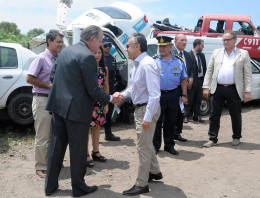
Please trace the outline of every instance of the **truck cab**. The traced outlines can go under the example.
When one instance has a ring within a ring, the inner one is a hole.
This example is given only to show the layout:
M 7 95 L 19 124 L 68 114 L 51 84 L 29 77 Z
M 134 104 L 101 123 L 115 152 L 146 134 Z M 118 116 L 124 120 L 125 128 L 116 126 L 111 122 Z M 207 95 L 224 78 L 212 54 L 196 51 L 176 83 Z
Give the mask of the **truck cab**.
M 230 30 L 236 32 L 238 36 L 237 41 L 238 41 L 236 47 L 247 50 L 249 52 L 249 56 L 253 59 L 255 59 L 260 63 L 260 34 L 257 28 L 252 24 L 250 16 L 244 15 L 239 15 L 217 14 L 206 14 L 201 16 L 198 20 L 196 25 L 193 31 L 166 31 L 154 30 L 154 38 L 159 34 L 170 34 L 174 35 L 179 34 L 183 34 L 193 36 L 203 37 L 216 38 L 222 37 L 224 32 Z

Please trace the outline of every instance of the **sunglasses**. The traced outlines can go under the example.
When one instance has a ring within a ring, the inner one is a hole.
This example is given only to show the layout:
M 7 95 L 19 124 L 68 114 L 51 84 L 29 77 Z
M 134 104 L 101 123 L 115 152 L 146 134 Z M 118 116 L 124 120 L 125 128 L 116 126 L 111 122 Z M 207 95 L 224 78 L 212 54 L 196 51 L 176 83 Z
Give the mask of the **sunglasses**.
M 105 44 L 104 47 L 105 48 L 109 47 L 110 49 L 112 46 L 112 44 Z

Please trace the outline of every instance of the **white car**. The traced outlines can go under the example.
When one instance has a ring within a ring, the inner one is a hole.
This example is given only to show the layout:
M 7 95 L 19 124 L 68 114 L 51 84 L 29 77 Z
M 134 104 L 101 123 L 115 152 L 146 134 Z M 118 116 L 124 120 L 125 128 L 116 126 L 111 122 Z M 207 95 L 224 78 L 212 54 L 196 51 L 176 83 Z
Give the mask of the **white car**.
M 32 60 L 36 55 L 35 53 L 23 47 L 19 44 L 9 43 L 0 43 L 0 119 L 7 119 L 9 118 L 17 124 L 26 125 L 33 123 L 33 118 L 31 109 L 32 97 L 32 86 L 26 82 L 27 71 Z

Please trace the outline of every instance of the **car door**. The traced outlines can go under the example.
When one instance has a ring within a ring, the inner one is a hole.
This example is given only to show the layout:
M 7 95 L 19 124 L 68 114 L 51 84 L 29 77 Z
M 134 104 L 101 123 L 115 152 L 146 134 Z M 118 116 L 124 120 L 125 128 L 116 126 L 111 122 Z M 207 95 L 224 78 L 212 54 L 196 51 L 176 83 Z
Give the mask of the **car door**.
M 10 89 L 17 79 L 18 79 L 22 72 L 21 65 L 19 68 L 18 59 L 18 54 L 15 48 L 9 47 L 0 46 L 0 99 L 4 96 L 6 92 Z

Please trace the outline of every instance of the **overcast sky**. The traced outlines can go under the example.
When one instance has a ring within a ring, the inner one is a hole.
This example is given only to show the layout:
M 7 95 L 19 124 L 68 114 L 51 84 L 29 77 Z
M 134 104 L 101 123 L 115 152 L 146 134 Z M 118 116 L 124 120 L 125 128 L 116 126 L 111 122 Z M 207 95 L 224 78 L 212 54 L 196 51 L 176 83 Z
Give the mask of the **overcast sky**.
M 204 14 L 239 14 L 250 15 L 252 21 L 256 27 L 260 25 L 260 1 L 258 0 L 202 0 L 127 0 L 122 0 L 124 1 L 132 3 L 138 6 L 146 15 L 151 24 L 157 20 L 161 20 L 167 17 L 170 19 L 170 23 L 173 24 L 182 25 L 189 28 L 194 28 L 199 17 Z M 2 21 L 15 22 L 23 34 L 34 28 L 42 28 L 46 31 L 57 28 L 56 25 L 56 11 L 59 0 L 0 0 L 0 22 Z M 67 22 L 69 22 L 91 8 L 99 6 L 105 6 L 117 1 L 113 0 L 73 0 L 72 6 L 68 11 Z

